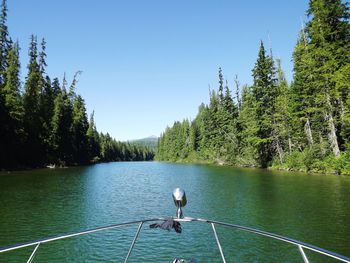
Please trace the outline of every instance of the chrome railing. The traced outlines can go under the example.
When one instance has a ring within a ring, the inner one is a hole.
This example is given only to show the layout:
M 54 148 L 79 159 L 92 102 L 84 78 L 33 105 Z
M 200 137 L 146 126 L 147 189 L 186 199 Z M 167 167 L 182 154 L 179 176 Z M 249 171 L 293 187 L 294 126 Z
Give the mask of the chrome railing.
M 304 262 L 307 263 L 309 262 L 308 258 L 305 253 L 304 249 L 309 250 L 334 259 L 338 260 L 338 261 L 350 263 L 350 258 L 318 247 L 313 245 L 302 242 L 286 237 L 253 228 L 228 223 L 205 219 L 198 218 L 184 217 L 181 209 L 186 203 L 186 198 L 184 193 L 180 188 L 180 196 L 173 196 L 175 204 L 177 207 L 177 217 L 166 217 L 147 219 L 105 226 L 82 231 L 70 233 L 34 241 L 20 244 L 3 248 L 0 248 L 0 253 L 11 251 L 31 246 L 35 246 L 27 262 L 28 263 L 34 262 L 33 261 L 40 245 L 46 243 L 68 238 L 85 235 L 92 233 L 124 227 L 132 225 L 138 225 L 138 227 L 123 263 L 127 262 L 132 252 L 144 224 L 154 222 L 172 220 L 178 222 L 200 222 L 207 223 L 211 225 L 220 254 L 222 262 L 226 263 L 226 261 L 222 247 L 216 229 L 216 225 L 235 229 L 274 239 L 277 240 L 294 245 L 297 247 Z

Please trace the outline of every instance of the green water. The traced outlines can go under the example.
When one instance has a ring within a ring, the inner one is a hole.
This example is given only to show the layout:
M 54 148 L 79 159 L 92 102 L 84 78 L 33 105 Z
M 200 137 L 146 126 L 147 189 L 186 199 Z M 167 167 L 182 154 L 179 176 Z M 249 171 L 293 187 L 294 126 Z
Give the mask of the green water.
M 48 169 L 20 172 L 0 173 L 0 247 L 42 238 L 62 233 L 143 218 L 174 215 L 175 210 L 171 197 L 172 190 L 179 186 L 186 190 L 188 203 L 184 211 L 185 216 L 208 218 L 252 227 L 276 233 L 316 245 L 350 257 L 350 177 L 342 177 L 297 174 L 197 165 L 171 164 L 152 162 L 124 163 L 111 163 L 85 167 L 62 169 Z M 171 262 L 175 258 L 196 259 L 200 262 L 220 262 L 220 257 L 210 225 L 202 223 L 183 223 L 183 234 L 149 229 L 147 223 L 143 229 L 129 262 Z M 101 232 L 40 245 L 35 262 L 123 262 L 137 226 Z M 262 237 L 258 237 L 251 234 L 225 228 L 216 227 L 228 262 L 302 262 L 302 258 L 295 247 Z M 0 253 L 0 262 L 26 262 L 33 247 L 13 252 Z M 311 262 L 334 262 L 308 252 Z

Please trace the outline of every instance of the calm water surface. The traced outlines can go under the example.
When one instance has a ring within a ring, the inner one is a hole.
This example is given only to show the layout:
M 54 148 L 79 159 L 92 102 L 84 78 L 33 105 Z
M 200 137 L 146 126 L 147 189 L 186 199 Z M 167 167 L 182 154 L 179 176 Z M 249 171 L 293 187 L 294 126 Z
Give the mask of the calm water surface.
M 38 239 L 62 233 L 143 218 L 174 215 L 175 209 L 171 197 L 172 190 L 176 187 L 181 187 L 186 190 L 188 203 L 184 211 L 185 216 L 201 217 L 249 226 L 283 235 L 319 246 L 350 257 L 350 177 L 324 176 L 273 172 L 198 165 L 189 165 L 148 162 L 128 163 L 124 162 L 65 169 L 46 169 L 22 172 L 0 173 L 0 247 Z M 145 225 L 129 262 L 171 262 L 175 258 L 196 259 L 200 262 L 220 262 L 220 257 L 210 225 L 202 223 L 183 223 L 183 234 L 150 229 Z M 35 262 L 123 262 L 137 226 L 127 227 L 54 242 L 40 246 Z M 296 247 L 262 237 L 225 228 L 217 227 L 225 253 L 228 262 L 303 262 Z M 26 262 L 33 248 L 0 254 L 0 262 Z M 335 262 L 308 252 L 312 262 Z

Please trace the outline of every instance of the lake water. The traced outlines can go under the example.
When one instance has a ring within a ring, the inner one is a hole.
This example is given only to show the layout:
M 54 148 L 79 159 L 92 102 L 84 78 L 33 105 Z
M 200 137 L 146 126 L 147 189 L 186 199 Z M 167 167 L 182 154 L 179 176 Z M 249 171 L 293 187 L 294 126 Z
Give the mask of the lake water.
M 345 255 L 350 257 L 350 177 L 343 177 L 297 174 L 201 165 L 174 164 L 154 162 L 122 162 L 63 169 L 46 169 L 18 172 L 0 173 L 0 247 L 38 239 L 58 234 L 144 218 L 175 215 L 175 209 L 171 195 L 173 188 L 182 187 L 186 192 L 188 203 L 184 210 L 184 216 L 207 218 L 261 229 L 302 241 Z M 210 225 L 203 223 L 182 223 L 183 234 L 151 229 L 145 223 L 129 262 L 172 262 L 175 258 L 196 259 L 200 262 L 220 262 L 220 256 Z M 85 236 L 72 238 L 41 245 L 34 262 L 123 262 L 137 226 L 131 226 L 126 228 L 100 232 Z M 217 226 L 217 230 L 228 262 L 303 262 L 296 247 L 255 235 Z M 34 247 L 0 254 L 0 262 L 26 262 Z M 336 262 L 307 252 L 311 262 Z

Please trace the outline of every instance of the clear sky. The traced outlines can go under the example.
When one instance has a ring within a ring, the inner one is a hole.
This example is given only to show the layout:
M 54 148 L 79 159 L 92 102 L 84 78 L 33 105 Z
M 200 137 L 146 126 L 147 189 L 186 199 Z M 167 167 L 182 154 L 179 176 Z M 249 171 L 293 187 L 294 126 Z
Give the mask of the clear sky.
M 47 71 L 51 78 L 58 77 L 62 80 L 65 71 L 70 82 L 76 71 L 83 70 L 76 90 L 85 99 L 89 113 L 95 110 L 95 120 L 99 131 L 108 132 L 118 140 L 136 139 L 159 134 L 176 120 L 186 118 L 193 119 L 201 102 L 208 102 L 208 86 L 217 87 L 217 67 L 221 67 L 232 89 L 234 74 L 238 74 L 241 83 L 252 83 L 251 72 L 257 57 L 260 40 L 264 41 L 267 48 L 272 44 L 274 55 L 282 59 L 282 65 L 290 82 L 292 75 L 291 55 L 308 5 L 308 0 L 252 0 L 248 1 L 232 0 L 146 0 L 102 0 L 98 1 L 84 0 L 8 0 L 8 24 L 11 36 L 14 40 L 18 39 L 21 47 L 22 79 L 26 74 L 27 57 L 30 34 L 36 34 L 39 39 L 43 37 L 47 40 L 48 65 Z

